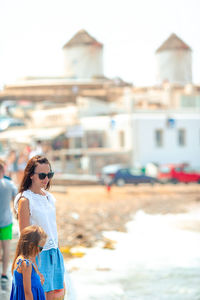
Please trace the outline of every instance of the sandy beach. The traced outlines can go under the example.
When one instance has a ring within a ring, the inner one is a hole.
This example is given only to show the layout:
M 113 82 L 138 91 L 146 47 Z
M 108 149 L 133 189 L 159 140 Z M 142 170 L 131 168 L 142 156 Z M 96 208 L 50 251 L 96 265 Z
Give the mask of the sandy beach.
M 102 231 L 113 231 L 126 232 L 125 224 L 132 219 L 134 215 L 139 209 L 149 214 L 166 214 L 171 213 L 173 214 L 186 212 L 192 209 L 200 209 L 200 185 L 196 184 L 184 185 L 186 184 L 172 185 L 158 185 L 153 186 L 149 185 L 144 185 L 119 187 L 113 186 L 109 193 L 104 186 L 74 186 L 62 187 L 62 192 L 52 186 L 52 192 L 56 198 L 57 222 L 58 226 L 59 244 L 66 258 L 76 256 L 71 250 L 77 246 L 92 247 L 96 245 L 96 243 L 101 242 L 102 246 L 106 248 L 113 248 L 112 242 L 104 237 Z M 15 225 L 11 249 L 12 256 L 14 253 L 16 244 L 18 237 L 16 226 Z M 199 230 L 200 226 L 196 221 L 189 224 L 185 224 L 184 226 L 194 231 Z M 14 220 L 14 224 L 17 224 L 17 220 Z
M 113 247 L 103 236 L 102 231 L 112 230 L 119 231 L 125 231 L 125 225 L 133 216 L 136 211 L 141 210 L 149 214 L 154 214 L 183 213 L 193 209 L 200 209 L 200 185 L 196 184 L 185 185 L 184 183 L 178 185 L 145 185 L 118 187 L 113 186 L 109 193 L 104 186 L 80 186 L 66 187 L 66 192 L 62 193 L 54 192 L 57 201 L 56 205 L 57 209 L 57 220 L 60 246 L 68 248 L 78 246 L 91 247 L 100 241 L 104 243 L 104 247 Z M 199 230 L 200 224 L 190 222 L 190 224 L 185 224 L 185 226 L 192 230 Z
M 166 218 L 172 218 L 175 223 L 174 215 L 186 214 L 182 221 L 178 221 L 177 225 L 180 229 L 191 233 L 192 237 L 189 243 L 198 241 L 198 237 L 193 237 L 195 233 L 199 234 L 200 230 L 200 219 L 197 217 L 200 212 L 200 185 L 196 184 L 186 185 L 182 184 L 176 185 L 145 185 L 118 187 L 113 187 L 109 193 L 104 186 L 72 186 L 59 188 L 52 186 L 52 192 L 57 199 L 56 204 L 59 241 L 65 260 L 71 271 L 80 270 L 72 273 L 77 290 L 85 291 L 85 275 L 88 279 L 88 284 L 90 289 L 90 293 L 94 293 L 91 287 L 93 282 L 91 276 L 93 276 L 98 284 L 101 279 L 101 273 L 104 272 L 105 279 L 110 276 L 113 282 L 114 271 L 107 271 L 113 269 L 106 265 L 104 259 L 102 265 L 96 267 L 96 259 L 101 261 L 101 253 L 105 259 L 108 255 L 112 253 L 112 258 L 116 258 L 119 252 L 120 256 L 125 254 L 124 249 L 121 253 L 119 249 L 123 249 L 122 245 L 114 251 L 100 252 L 102 248 L 114 249 L 117 245 L 113 241 L 106 238 L 103 232 L 108 231 L 125 232 L 127 222 L 131 220 L 136 216 L 138 221 L 138 212 L 142 210 L 146 219 L 151 215 L 159 220 L 157 223 L 163 226 Z M 169 237 L 160 235 L 159 239 L 163 240 L 164 245 L 161 252 L 158 248 L 163 246 L 157 242 L 158 231 L 155 232 L 155 241 L 151 244 L 153 248 L 156 245 L 152 253 L 157 250 L 157 260 L 161 254 L 165 255 L 166 251 L 167 245 L 172 243 Z M 81 256 L 81 251 L 79 246 L 87 247 L 91 251 L 96 251 L 93 247 L 97 245 L 99 258 L 86 255 L 81 259 L 76 267 L 77 259 L 72 259 L 71 261 L 67 260 Z M 126 272 L 126 283 L 131 278 L 137 275 L 137 268 L 134 264 L 133 257 L 127 255 L 127 261 L 132 262 L 134 266 L 130 270 L 136 270 L 134 274 Z M 15 220 L 14 233 L 14 237 L 12 241 L 12 258 L 18 238 L 17 231 L 17 221 Z M 141 240 L 140 235 L 138 244 L 134 246 L 134 250 L 135 256 L 142 243 L 148 242 L 148 237 L 144 230 L 144 240 Z M 173 249 L 173 257 L 177 251 L 177 257 L 180 256 L 178 244 Z M 192 278 L 197 275 L 189 276 L 187 268 L 182 271 L 188 278 Z M 190 261 L 192 256 L 193 246 L 187 251 Z M 151 270 L 151 274 L 160 278 L 161 274 Z M 193 288 L 196 294 L 196 283 L 192 281 L 190 288 Z M 7 292 L 2 299 L 9 300 L 9 292 Z M 144 279 L 147 274 L 145 270 L 140 268 L 140 273 L 144 274 Z M 174 287 L 174 282 L 169 281 L 171 276 L 165 280 Z M 126 242 L 128 246 L 124 245 L 125 249 L 130 246 L 128 236 Z M 187 232 L 182 242 L 185 246 L 185 241 L 188 237 Z M 176 280 L 176 284 L 179 284 L 179 277 L 177 272 Z M 170 237 L 176 235 L 176 232 L 171 231 Z M 90 272 L 86 267 L 90 260 Z M 129 286 L 131 293 L 136 291 L 131 288 L 132 284 Z M 137 240 L 137 233 L 131 238 Z M 153 291 L 156 286 L 152 280 Z M 187 218 L 189 212 L 196 212 L 192 214 Z M 82 259 L 84 268 L 80 266 Z M 172 256 L 169 251 L 169 255 L 170 261 Z M 91 262 L 93 267 L 91 275 Z M 149 261 L 154 262 L 153 257 Z M 162 224 L 159 214 L 164 223 Z M 136 262 L 140 259 L 136 257 Z M 119 285 L 121 281 L 116 281 Z M 89 299 L 86 295 L 84 299 Z M 165 261 L 162 257 L 161 262 Z M 154 238 L 153 234 L 150 239 Z M 163 230 L 167 230 L 164 226 Z M 84 265 L 84 258 L 86 261 Z M 107 287 L 107 281 L 105 283 Z

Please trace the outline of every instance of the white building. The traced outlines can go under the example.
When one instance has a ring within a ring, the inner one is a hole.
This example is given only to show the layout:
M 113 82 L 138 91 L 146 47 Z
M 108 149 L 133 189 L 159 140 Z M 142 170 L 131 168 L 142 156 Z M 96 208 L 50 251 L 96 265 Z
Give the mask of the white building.
M 135 141 L 135 146 L 133 145 L 133 149 L 134 161 L 144 165 L 150 162 L 161 164 L 166 163 L 188 163 L 193 167 L 200 168 L 200 116 L 199 112 L 190 112 L 162 111 L 164 112 L 140 113 L 133 114 L 133 141 Z
M 200 168 L 200 116 L 199 112 L 191 112 L 171 111 L 149 112 L 141 112 L 137 111 L 130 114 L 120 114 L 113 116 L 105 116 L 85 117 L 80 119 L 80 125 L 82 129 L 83 145 L 83 156 L 87 156 L 92 162 L 92 170 L 96 170 L 104 164 L 115 163 L 125 163 L 130 165 L 134 164 L 143 166 L 151 162 L 159 164 L 172 163 L 186 163 L 195 168 Z M 93 152 L 96 152 L 95 156 Z
M 85 30 L 80 30 L 72 39 L 63 46 L 64 62 L 64 76 L 69 78 L 84 79 L 90 79 L 94 77 L 103 77 L 103 45 L 95 39 L 88 34 Z
M 191 48 L 176 35 L 172 34 L 156 51 L 157 67 L 157 80 L 159 84 L 165 81 L 171 83 L 184 85 L 192 82 L 192 63 Z
M 103 46 L 85 31 L 81 29 L 63 48 L 65 63 L 65 76 L 69 78 L 59 80 L 21 83 L 24 89 L 20 90 L 20 84 L 12 86 L 7 90 L 6 98 L 14 92 L 15 95 L 29 95 L 38 101 L 37 95 L 49 97 L 54 100 L 55 107 L 37 109 L 31 116 L 30 128 L 23 130 L 10 130 L 0 133 L 0 142 L 27 143 L 32 139 L 45 141 L 53 147 L 52 153 L 48 152 L 58 169 L 64 173 L 85 173 L 96 174 L 104 165 L 119 163 L 132 165 L 137 164 L 143 166 L 151 162 L 159 164 L 172 163 L 188 163 L 195 168 L 200 166 L 200 86 L 192 86 L 191 48 L 173 34 L 156 52 L 158 67 L 158 80 L 162 85 L 151 87 L 132 87 L 120 80 L 114 81 L 100 78 L 92 79 L 96 77 L 103 77 L 103 66 L 102 62 Z M 58 107 L 57 96 L 63 106 Z

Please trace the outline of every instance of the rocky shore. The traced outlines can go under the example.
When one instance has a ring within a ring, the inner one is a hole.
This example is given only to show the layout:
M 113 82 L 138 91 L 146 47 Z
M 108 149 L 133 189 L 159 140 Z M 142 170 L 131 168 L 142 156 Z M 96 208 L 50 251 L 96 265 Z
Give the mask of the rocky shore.
M 177 185 L 157 185 L 153 186 L 147 185 L 130 186 L 122 187 L 112 187 L 110 193 L 102 186 L 76 186 L 62 187 L 62 191 L 55 186 L 52 186 L 52 192 L 56 198 L 57 218 L 59 241 L 62 251 L 66 259 L 84 255 L 84 250 L 79 246 L 87 247 L 91 247 L 97 244 L 103 247 L 112 249 L 116 244 L 109 240 L 104 238 L 102 232 L 107 230 L 126 231 L 126 223 L 130 220 L 134 218 L 134 214 L 140 209 L 149 214 L 171 214 L 186 213 L 191 210 L 200 211 L 200 185 L 196 184 L 191 184 L 187 185 L 181 184 Z M 193 231 L 200 231 L 200 220 L 197 219 L 193 220 L 185 218 L 184 224 L 181 224 L 185 229 Z M 12 241 L 12 256 L 14 254 L 16 243 L 18 239 L 17 228 L 17 222 L 15 219 L 14 226 L 14 237 Z M 9 299 L 9 293 L 3 296 Z M 0 290 L 0 300 L 2 295 Z
M 125 225 L 129 220 L 133 218 L 134 214 L 137 210 L 142 210 L 149 214 L 165 214 L 170 213 L 174 214 L 187 212 L 189 209 L 200 208 L 200 185 L 195 184 L 187 185 L 181 184 L 179 185 L 157 185 L 153 186 L 149 185 L 130 186 L 120 187 L 113 187 L 109 193 L 104 186 L 79 186 L 67 187 L 65 193 L 53 192 L 57 200 L 56 204 L 57 210 L 57 219 L 60 245 L 64 253 L 71 255 L 70 249 L 78 246 L 91 247 L 100 241 L 104 248 L 113 248 L 112 242 L 104 238 L 102 232 L 105 231 L 126 231 Z M 197 224 L 186 224 L 188 228 L 194 230 Z
M 83 255 L 82 251 L 73 249 L 80 249 L 80 247 L 92 247 L 99 243 L 102 247 L 112 249 L 116 245 L 110 240 L 106 239 L 103 235 L 103 231 L 126 231 L 126 223 L 133 218 L 136 211 L 141 210 L 149 214 L 169 214 L 184 213 L 192 209 L 200 209 L 200 185 L 196 184 L 184 185 L 185 184 L 171 185 L 158 185 L 153 186 L 149 185 L 145 185 L 118 187 L 112 187 L 109 193 L 104 186 L 71 186 L 64 188 L 60 191 L 52 186 L 52 192 L 56 198 L 57 222 L 58 226 L 59 244 L 63 253 L 66 258 L 81 256 Z M 16 243 L 18 239 L 17 226 L 17 221 L 15 220 L 14 232 L 11 247 L 11 256 L 13 256 L 15 251 Z M 195 222 L 184 225 L 188 230 L 200 230 L 200 223 Z

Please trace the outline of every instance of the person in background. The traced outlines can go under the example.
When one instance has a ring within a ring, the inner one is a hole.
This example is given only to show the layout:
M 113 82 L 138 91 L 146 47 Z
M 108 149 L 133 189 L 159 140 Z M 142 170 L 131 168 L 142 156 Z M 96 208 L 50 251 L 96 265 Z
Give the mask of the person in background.
M 58 247 L 58 237 L 56 220 L 55 199 L 52 194 L 47 191 L 50 188 L 51 180 L 54 174 L 52 171 L 51 166 L 47 158 L 39 155 L 38 155 L 31 158 L 28 162 L 26 166 L 19 190 L 19 194 L 15 197 L 15 209 L 18 215 L 19 226 L 20 232 L 29 225 L 35 224 L 43 228 L 48 237 L 40 256 L 40 263 L 36 260 L 40 274 L 43 274 L 45 281 L 43 286 L 46 296 L 46 300 L 56 299 L 59 295 L 60 299 L 64 299 L 64 262 L 63 257 Z
M 34 225 L 27 227 L 22 231 L 16 248 L 16 252 L 12 267 L 12 272 L 13 276 L 12 287 L 10 298 L 10 300 L 31 300 L 35 299 L 40 300 L 45 300 L 45 294 L 42 285 L 44 282 L 44 278 L 41 282 L 38 269 L 34 262 L 37 255 L 41 252 L 46 241 L 47 235 L 41 227 Z
M 41 141 L 39 139 L 37 142 L 36 140 L 36 144 L 35 146 L 31 151 L 29 154 L 29 159 L 30 159 L 35 156 L 38 155 L 44 155 L 43 146 Z
M 25 148 L 19 153 L 18 162 L 18 167 L 17 178 L 17 182 L 19 185 L 23 177 L 24 171 L 25 168 L 29 157 L 29 151 L 28 153 L 27 148 Z
M 11 178 L 12 177 L 8 176 L 7 168 L 7 165 L 5 161 L 4 160 L 0 158 L 0 164 L 4 165 L 4 176 L 2 176 L 6 179 L 11 180 Z
M 15 182 L 17 182 L 17 178 L 18 164 L 18 155 L 17 151 L 12 149 L 9 153 L 6 162 L 7 160 L 7 172 L 8 172 L 7 176 L 8 176 Z
M 12 220 L 11 201 L 13 200 L 17 193 L 17 188 L 13 182 L 13 181 L 4 177 L 5 173 L 5 162 L 2 160 L 0 160 L 0 235 L 1 247 L 3 251 L 2 260 L 2 266 L 1 283 L 2 285 L 6 285 L 8 281 L 7 271 L 8 267 L 10 251 L 10 240 L 12 240 Z

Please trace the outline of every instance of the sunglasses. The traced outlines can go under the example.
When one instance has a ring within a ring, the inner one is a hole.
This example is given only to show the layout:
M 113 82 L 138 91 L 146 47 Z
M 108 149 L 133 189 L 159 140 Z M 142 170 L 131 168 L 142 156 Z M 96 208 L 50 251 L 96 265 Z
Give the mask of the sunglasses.
M 38 246 L 40 253 L 43 249 L 43 247 L 38 245 Z
M 47 173 L 35 173 L 33 174 L 38 174 L 39 179 L 42 180 L 46 178 L 47 175 L 48 179 L 50 179 L 54 176 L 54 172 L 48 172 L 50 173 L 45 174 Z

